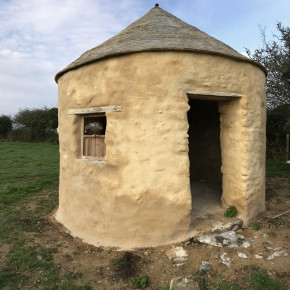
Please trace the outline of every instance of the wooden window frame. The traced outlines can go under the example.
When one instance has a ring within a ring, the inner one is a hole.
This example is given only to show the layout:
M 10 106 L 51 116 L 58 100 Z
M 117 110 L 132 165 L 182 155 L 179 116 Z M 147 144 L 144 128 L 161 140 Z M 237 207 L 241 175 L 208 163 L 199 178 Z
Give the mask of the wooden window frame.
M 106 118 L 106 122 L 107 124 L 107 119 L 106 112 L 121 112 L 122 110 L 122 106 L 118 105 L 114 105 L 116 106 L 108 106 L 98 107 L 84 108 L 72 109 L 68 109 L 68 114 L 71 115 L 79 115 L 82 117 L 81 124 L 81 155 L 83 160 L 88 160 L 99 163 L 104 163 L 104 157 L 90 156 L 84 156 L 84 135 L 84 123 L 85 118 L 94 117 L 101 117 L 105 116 Z M 106 155 L 106 151 L 104 155 L 105 156 Z M 105 137 L 104 135 L 104 139 L 105 141 Z
M 84 148 L 85 138 L 102 138 L 103 141 L 105 146 L 106 146 L 105 142 L 105 135 L 98 135 L 100 136 L 92 135 L 86 135 L 84 131 L 85 123 L 85 119 L 88 118 L 95 118 L 106 117 L 106 114 L 104 113 L 99 113 L 97 114 L 88 114 L 82 115 L 82 121 L 81 140 L 81 150 L 82 158 L 84 159 L 95 160 L 99 160 L 103 161 L 106 154 L 106 147 L 104 149 L 105 153 L 103 155 L 105 156 L 89 155 L 84 155 Z

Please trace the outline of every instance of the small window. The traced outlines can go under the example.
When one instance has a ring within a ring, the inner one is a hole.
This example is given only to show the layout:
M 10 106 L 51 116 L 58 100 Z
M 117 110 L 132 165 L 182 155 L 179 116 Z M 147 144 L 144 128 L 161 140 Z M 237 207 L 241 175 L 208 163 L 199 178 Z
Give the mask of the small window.
M 96 115 L 84 117 L 83 120 L 83 142 L 82 146 L 83 156 L 89 158 L 93 158 L 103 160 L 105 156 L 106 152 L 105 136 L 106 128 L 106 115 L 101 113 Z

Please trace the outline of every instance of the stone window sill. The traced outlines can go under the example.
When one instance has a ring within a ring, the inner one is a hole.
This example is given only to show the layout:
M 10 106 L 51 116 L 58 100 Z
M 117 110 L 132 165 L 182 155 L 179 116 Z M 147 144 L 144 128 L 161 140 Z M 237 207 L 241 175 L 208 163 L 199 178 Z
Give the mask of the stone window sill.
M 106 162 L 103 160 L 97 159 L 87 158 L 84 157 L 84 158 L 81 159 L 88 162 L 96 163 L 103 164 Z

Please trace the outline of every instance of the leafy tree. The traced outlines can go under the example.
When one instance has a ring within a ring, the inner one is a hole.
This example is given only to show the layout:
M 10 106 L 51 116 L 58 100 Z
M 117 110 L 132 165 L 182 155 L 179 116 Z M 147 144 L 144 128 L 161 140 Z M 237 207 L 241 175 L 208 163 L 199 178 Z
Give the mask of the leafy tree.
M 277 23 L 277 29 L 279 34 L 274 36 L 274 41 L 267 41 L 265 34 L 265 29 L 261 29 L 262 40 L 263 46 L 261 49 L 256 49 L 253 53 L 247 48 L 247 53 L 250 58 L 264 65 L 268 72 L 267 80 L 266 84 L 267 100 L 267 105 L 269 109 L 273 109 L 281 105 L 290 104 L 290 27 L 283 27 L 281 23 Z
M 12 121 L 10 117 L 6 115 L 1 115 L 0 118 L 0 138 L 7 138 L 8 134 L 11 132 L 12 128 Z
M 57 139 L 57 134 L 56 130 L 58 125 L 58 108 L 46 108 L 46 107 L 42 109 L 23 109 L 18 112 L 14 117 L 14 121 L 16 129 L 15 131 L 16 139 L 21 139 L 25 141 L 52 141 Z
M 267 138 L 267 158 L 284 160 L 285 156 L 285 148 L 286 134 L 290 132 L 290 105 L 281 105 L 272 110 L 268 110 L 267 115 L 267 132 L 266 130 Z

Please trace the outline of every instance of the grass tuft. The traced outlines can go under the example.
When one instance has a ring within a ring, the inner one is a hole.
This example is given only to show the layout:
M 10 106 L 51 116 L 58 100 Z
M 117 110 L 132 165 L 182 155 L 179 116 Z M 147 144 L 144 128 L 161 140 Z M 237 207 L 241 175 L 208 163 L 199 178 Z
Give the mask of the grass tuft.
M 229 206 L 226 210 L 224 214 L 224 216 L 229 218 L 237 216 L 238 213 L 236 207 L 234 206 Z
M 252 226 L 253 229 L 257 231 L 260 230 L 261 226 L 260 223 L 253 223 Z
M 149 277 L 147 276 L 140 276 L 136 278 L 131 278 L 131 287 L 134 289 L 143 289 L 149 287 L 150 283 L 149 281 Z
M 249 266 L 244 266 L 243 269 L 246 273 L 246 275 L 244 279 L 247 283 L 248 281 L 250 285 L 249 289 L 254 290 L 266 289 L 269 290 L 286 290 L 287 288 L 285 284 L 285 283 L 271 279 L 267 274 L 265 270 L 261 270 L 259 267 L 251 265 L 247 265 Z

